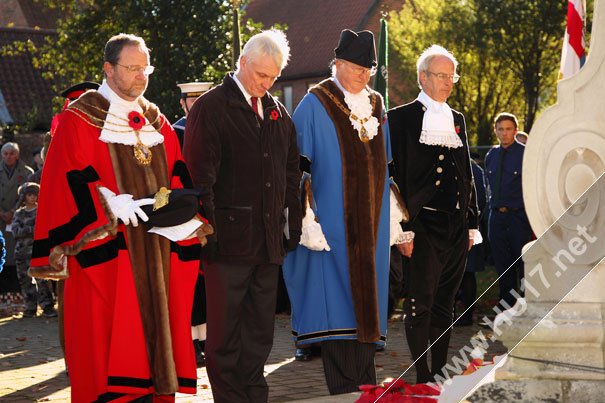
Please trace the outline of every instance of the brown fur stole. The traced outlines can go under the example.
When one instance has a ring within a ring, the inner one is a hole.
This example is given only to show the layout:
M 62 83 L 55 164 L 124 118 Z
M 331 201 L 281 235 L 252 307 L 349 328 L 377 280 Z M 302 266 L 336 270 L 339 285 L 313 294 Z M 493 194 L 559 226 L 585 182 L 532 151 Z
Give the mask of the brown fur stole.
M 309 91 L 317 96 L 335 125 L 341 151 L 344 200 L 344 213 L 350 281 L 357 324 L 357 337 L 360 342 L 369 343 L 380 339 L 380 325 L 377 295 L 375 259 L 376 246 L 386 171 L 386 159 L 384 135 L 380 126 L 377 135 L 370 141 L 365 143 L 360 140 L 357 132 L 351 125 L 348 114 L 344 113 L 324 91 L 330 91 L 346 109 L 343 92 L 328 78 Z M 376 98 L 373 114 L 380 123 L 382 116 L 382 99 L 373 91 L 371 96 Z
M 127 242 L 147 347 L 152 377 L 156 393 L 161 394 L 172 394 L 178 390 L 178 382 L 173 355 L 168 306 L 168 299 L 170 268 L 170 244 L 168 239 L 155 234 L 148 234 L 144 225 L 135 226 L 127 225 L 126 230 Z M 147 166 L 137 164 L 133 155 L 133 147 L 128 145 L 108 143 L 109 150 L 115 174 L 119 192 L 132 194 L 135 199 L 145 198 L 159 190 L 163 186 L 169 188 L 167 162 L 163 143 L 150 148 L 153 156 L 151 164 Z M 67 108 L 82 117 L 87 116 L 86 121 L 95 125 L 104 121 L 110 103 L 96 91 L 89 91 Z M 160 114 L 158 107 L 141 97 L 139 102 L 143 109 L 145 116 L 159 132 L 163 121 L 158 118 Z

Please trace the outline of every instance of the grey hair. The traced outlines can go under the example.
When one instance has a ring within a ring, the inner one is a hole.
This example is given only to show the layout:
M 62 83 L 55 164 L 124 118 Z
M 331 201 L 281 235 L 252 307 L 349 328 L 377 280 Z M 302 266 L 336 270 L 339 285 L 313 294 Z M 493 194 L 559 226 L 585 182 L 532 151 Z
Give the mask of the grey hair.
M 5 150 L 12 150 L 16 151 L 17 155 L 21 154 L 20 153 L 19 145 L 17 143 L 13 142 L 7 142 L 2 147 L 1 146 L 0 153 L 4 153 Z
M 112 36 L 105 45 L 104 54 L 104 62 L 108 62 L 113 65 L 118 64 L 120 53 L 125 46 L 137 46 L 142 51 L 148 54 L 151 52 L 147 47 L 144 39 L 138 36 L 130 34 L 120 33 L 120 34 Z
M 420 80 L 420 72 L 424 71 L 424 72 L 428 71 L 429 66 L 432 60 L 436 57 L 440 56 L 444 56 L 448 58 L 454 65 L 454 72 L 457 70 L 458 62 L 454 56 L 448 50 L 443 47 L 435 44 L 424 50 L 417 60 L 417 81 L 420 88 L 422 88 Z
M 270 29 L 255 35 L 247 41 L 239 58 L 245 57 L 249 60 L 254 60 L 260 56 L 268 56 L 272 57 L 276 65 L 282 70 L 285 68 L 290 57 L 290 49 L 288 41 L 285 34 L 281 31 L 276 29 Z M 237 69 L 239 72 L 240 64 L 238 59 Z

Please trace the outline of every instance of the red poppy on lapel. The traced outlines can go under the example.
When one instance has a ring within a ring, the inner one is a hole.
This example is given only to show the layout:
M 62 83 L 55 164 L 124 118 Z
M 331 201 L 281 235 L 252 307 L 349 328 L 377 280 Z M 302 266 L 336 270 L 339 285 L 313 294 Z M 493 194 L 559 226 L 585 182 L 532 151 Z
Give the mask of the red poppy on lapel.
M 128 115 L 129 122 L 128 123 L 129 125 L 132 129 L 137 131 L 141 129 L 145 124 L 145 118 L 139 112 L 135 111 L 131 111 Z
M 279 112 L 275 109 L 273 109 L 270 113 L 270 119 L 275 121 L 276 120 L 279 118 Z

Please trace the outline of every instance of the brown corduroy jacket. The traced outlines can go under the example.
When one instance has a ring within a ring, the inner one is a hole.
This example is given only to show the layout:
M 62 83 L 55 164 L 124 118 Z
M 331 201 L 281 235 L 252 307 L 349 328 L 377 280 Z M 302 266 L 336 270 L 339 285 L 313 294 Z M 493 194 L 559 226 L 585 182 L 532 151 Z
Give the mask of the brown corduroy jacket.
M 184 156 L 195 186 L 202 189 L 202 200 L 206 215 L 216 231 L 216 253 L 213 258 L 217 261 L 240 264 L 282 263 L 285 252 L 284 246 L 285 210 L 287 209 L 289 235 L 294 241 L 300 237 L 302 219 L 299 186 L 301 176 L 295 128 L 284 106 L 268 93 L 262 99 L 264 119 L 260 120 L 247 102 L 229 73 L 222 83 L 196 100 L 188 116 L 184 144 Z

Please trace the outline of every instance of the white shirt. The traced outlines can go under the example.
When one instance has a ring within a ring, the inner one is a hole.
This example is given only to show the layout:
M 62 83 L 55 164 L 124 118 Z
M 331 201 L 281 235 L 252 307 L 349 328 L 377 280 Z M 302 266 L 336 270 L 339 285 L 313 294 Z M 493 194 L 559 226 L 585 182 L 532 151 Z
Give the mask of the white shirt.
M 248 93 L 242 84 L 238 79 L 234 73 L 232 77 L 235 82 L 244 96 L 248 104 L 251 105 L 251 100 L 252 96 Z M 261 119 L 264 119 L 264 113 L 262 105 L 261 98 L 257 97 L 257 109 Z

